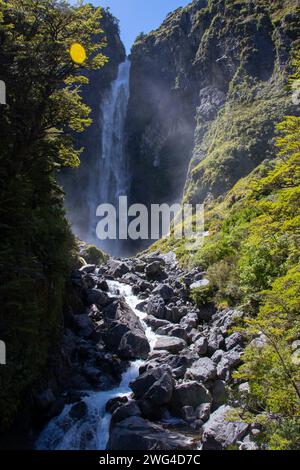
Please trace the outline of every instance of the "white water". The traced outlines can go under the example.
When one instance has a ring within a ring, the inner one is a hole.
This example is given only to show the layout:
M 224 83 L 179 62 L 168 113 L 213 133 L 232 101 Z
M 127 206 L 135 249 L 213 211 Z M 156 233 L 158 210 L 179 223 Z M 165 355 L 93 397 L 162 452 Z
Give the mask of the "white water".
M 125 151 L 125 125 L 129 96 L 130 61 L 127 58 L 126 61 L 120 64 L 117 77 L 104 97 L 101 105 L 102 147 L 101 155 L 98 161 L 97 175 L 98 181 L 96 191 L 92 188 L 88 195 L 88 203 L 90 210 L 94 211 L 93 218 L 96 222 L 90 224 L 90 232 L 88 236 L 88 241 L 95 243 L 114 255 L 120 255 L 120 248 L 118 242 L 112 243 L 108 241 L 99 241 L 96 235 L 96 224 L 101 219 L 96 219 L 96 207 L 101 204 L 112 204 L 116 209 L 118 206 L 118 200 L 119 196 L 126 196 L 128 191 L 128 174 L 127 161 Z
M 60 415 L 51 420 L 41 433 L 36 444 L 36 449 L 41 450 L 105 450 L 109 436 L 109 430 L 111 415 L 105 411 L 106 404 L 111 399 L 118 396 L 128 396 L 132 391 L 129 386 L 130 382 L 139 376 L 139 369 L 144 361 L 138 361 L 133 361 L 127 371 L 123 374 L 121 382 L 119 386 L 109 391 L 93 392 L 87 392 L 87 394 L 83 399 L 87 406 L 87 412 L 82 419 L 78 420 L 70 417 L 69 413 L 73 405 L 66 405 Z M 119 295 L 125 297 L 126 302 L 130 306 L 141 321 L 152 350 L 158 337 L 143 321 L 146 315 L 135 308 L 140 301 L 132 292 L 131 286 L 114 281 L 107 281 L 108 283 L 111 296 Z

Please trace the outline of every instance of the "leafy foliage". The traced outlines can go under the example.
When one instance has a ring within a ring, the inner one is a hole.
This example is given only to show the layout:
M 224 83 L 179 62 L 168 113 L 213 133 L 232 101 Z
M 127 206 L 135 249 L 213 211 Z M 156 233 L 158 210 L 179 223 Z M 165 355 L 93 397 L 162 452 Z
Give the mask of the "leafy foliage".
M 81 89 L 88 80 L 80 75 L 81 66 L 72 62 L 68 51 L 73 42 L 81 42 L 87 53 L 86 68 L 100 68 L 107 60 L 100 52 L 105 42 L 94 40 L 100 32 L 101 10 L 82 4 L 72 7 L 62 0 L 0 0 L 0 6 L 0 78 L 7 84 L 7 106 L 1 107 L 0 124 L 1 139 L 0 156 L 0 204 L 1 222 L 0 277 L 1 310 L 0 315 L 0 334 L 7 346 L 7 365 L 1 369 L 0 403 L 1 429 L 10 424 L 26 391 L 40 375 L 59 336 L 62 323 L 62 308 L 64 300 L 65 280 L 77 255 L 77 247 L 64 214 L 62 192 L 55 180 L 55 171 L 63 167 L 78 165 L 80 152 L 73 144 L 73 133 L 83 131 L 90 124 L 89 109 L 82 101 Z

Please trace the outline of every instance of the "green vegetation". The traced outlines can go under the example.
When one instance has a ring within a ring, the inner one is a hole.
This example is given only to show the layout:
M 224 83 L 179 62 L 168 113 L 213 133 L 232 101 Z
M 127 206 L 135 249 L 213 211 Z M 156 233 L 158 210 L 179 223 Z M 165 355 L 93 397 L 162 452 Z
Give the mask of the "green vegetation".
M 28 388 L 38 379 L 48 360 L 50 352 L 56 344 L 62 323 L 62 308 L 64 300 L 65 281 L 77 256 L 77 247 L 64 214 L 62 192 L 55 180 L 55 171 L 61 168 L 79 165 L 80 150 L 74 148 L 72 135 L 76 132 L 81 132 L 90 124 L 89 109 L 82 101 L 81 88 L 88 80 L 78 74 L 81 67 L 72 62 L 68 51 L 72 43 L 78 42 L 85 47 L 88 58 L 84 67 L 93 69 L 101 67 L 107 60 L 100 52 L 105 43 L 94 43 L 94 35 L 101 32 L 100 27 L 101 10 L 88 5 L 71 8 L 65 1 L 57 0 L 0 0 L 0 61 L 2 65 L 0 77 L 7 84 L 7 106 L 1 108 L 0 123 L 1 135 L 0 158 L 0 201 L 1 221 L 0 276 L 1 307 L 0 316 L 0 334 L 7 347 L 7 365 L 1 368 L 0 401 L 1 430 L 11 423 Z
M 247 415 L 243 410 L 243 418 L 263 427 L 258 439 L 270 449 L 299 449 L 300 445 L 300 278 L 299 248 L 300 236 L 300 116 L 285 116 L 277 126 L 277 157 L 272 160 L 266 160 L 246 177 L 239 180 L 222 200 L 215 200 L 207 206 L 206 219 L 206 228 L 210 233 L 199 250 L 191 255 L 185 251 L 185 240 L 165 239 L 156 246 L 168 251 L 173 244 L 182 262 L 197 265 L 206 270 L 210 284 L 193 292 L 192 296 L 199 306 L 214 299 L 218 308 L 228 305 L 241 306 L 247 316 L 243 324 L 238 327 L 249 340 L 243 359 L 244 363 L 236 374 L 236 378 L 250 383 L 250 392 L 247 405 Z M 300 56 L 298 52 L 294 61 L 296 71 L 291 80 L 291 84 L 300 77 Z M 262 336 L 264 344 L 259 346 L 251 339 Z

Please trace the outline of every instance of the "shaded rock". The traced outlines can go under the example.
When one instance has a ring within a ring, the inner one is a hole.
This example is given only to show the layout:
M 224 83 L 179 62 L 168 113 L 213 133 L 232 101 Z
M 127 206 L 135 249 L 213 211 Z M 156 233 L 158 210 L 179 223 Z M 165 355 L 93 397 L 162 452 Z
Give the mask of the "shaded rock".
M 110 275 L 114 278 L 119 278 L 121 277 L 130 271 L 130 267 L 125 263 L 114 259 L 110 259 L 107 264 L 108 268 L 109 268 L 108 273 Z
M 168 284 L 160 284 L 152 291 L 153 295 L 158 295 L 162 297 L 165 301 L 169 301 L 174 295 L 174 291 L 170 285 Z
M 153 403 L 159 405 L 163 405 L 169 402 L 171 399 L 173 391 L 173 385 L 172 372 L 170 368 L 165 366 L 161 366 L 153 369 L 148 370 L 142 374 L 134 381 L 130 385 L 137 399 L 143 398 L 149 400 Z
M 188 336 L 185 329 L 178 324 L 179 325 L 169 324 L 159 327 L 156 332 L 159 335 L 166 335 L 180 338 L 187 342 L 188 340 Z
M 87 406 L 85 402 L 81 400 L 81 401 L 72 406 L 72 407 L 69 412 L 69 416 L 73 419 L 80 420 L 84 418 L 87 412 Z
M 122 406 L 128 402 L 128 397 L 126 396 L 120 396 L 110 399 L 106 404 L 106 411 L 112 414 L 116 409 Z
M 179 338 L 175 337 L 161 337 L 157 339 L 157 340 L 154 347 L 154 350 L 165 350 L 170 352 L 171 353 L 177 353 L 186 347 L 187 345 L 185 341 Z
M 197 353 L 201 356 L 205 356 L 207 352 L 208 345 L 208 341 L 206 337 L 200 337 L 194 344 L 194 348 Z
M 163 273 L 163 266 L 164 266 L 161 260 L 156 260 L 146 266 L 145 271 L 147 278 L 152 279 L 159 278 Z
M 155 317 L 161 319 L 165 319 L 165 304 L 163 299 L 159 296 L 154 296 L 149 299 L 146 310 L 147 314 Z
M 211 404 L 210 403 L 203 403 L 196 408 L 195 416 L 203 422 L 209 421 L 208 420 L 210 416 L 211 406 Z
M 125 359 L 131 359 L 146 358 L 150 350 L 150 347 L 141 323 L 130 307 L 122 299 L 118 299 L 103 310 L 104 318 L 104 324 L 102 329 L 105 342 L 108 347 Z
M 239 346 L 243 346 L 244 342 L 243 336 L 240 333 L 236 332 L 234 333 L 225 339 L 225 345 L 227 350 L 233 349 L 234 347 Z
M 227 402 L 228 396 L 228 392 L 225 381 L 220 380 L 216 380 L 213 385 L 211 392 L 213 398 L 212 409 L 215 410 Z
M 89 289 L 87 292 L 87 305 L 91 305 L 94 304 L 99 307 L 102 307 L 108 304 L 109 300 L 109 298 L 107 294 L 102 290 L 98 289 Z
M 88 314 L 84 314 L 80 315 L 72 316 L 71 323 L 73 330 L 81 337 L 87 339 L 91 337 L 94 332 L 94 325 L 91 319 Z
M 234 410 L 232 407 L 223 405 L 214 412 L 210 417 L 209 421 L 203 426 L 202 449 L 205 450 L 224 450 L 230 446 L 237 443 L 237 442 L 245 437 L 249 429 L 249 425 L 240 421 L 232 421 L 228 420 L 228 413 Z
M 182 416 L 182 410 L 184 406 L 190 406 L 196 409 L 200 405 L 204 403 L 211 403 L 211 396 L 208 390 L 201 384 L 197 382 L 193 381 L 189 381 L 175 386 L 170 406 L 170 408 L 176 416 Z
M 132 400 L 125 404 L 120 406 L 113 412 L 111 420 L 111 425 L 115 425 L 114 424 L 122 421 L 133 416 L 139 416 L 141 415 L 141 411 L 136 401 Z
M 109 450 L 123 450 L 121 451 L 141 450 L 145 451 L 150 450 L 187 450 L 193 448 L 192 440 L 185 437 L 179 434 L 168 431 L 164 429 L 160 426 L 152 423 L 140 417 L 136 416 L 122 421 L 112 428 L 107 448 Z
M 144 320 L 148 326 L 149 326 L 156 332 L 158 328 L 168 326 L 171 324 L 167 320 L 159 319 L 151 315 L 147 315 L 147 316 Z M 138 309 L 138 306 L 137 307 Z
M 224 379 L 228 379 L 228 371 L 240 365 L 242 361 L 241 360 L 242 353 L 243 351 L 239 347 L 224 353 L 220 361 L 217 365 L 217 374 L 219 378 Z

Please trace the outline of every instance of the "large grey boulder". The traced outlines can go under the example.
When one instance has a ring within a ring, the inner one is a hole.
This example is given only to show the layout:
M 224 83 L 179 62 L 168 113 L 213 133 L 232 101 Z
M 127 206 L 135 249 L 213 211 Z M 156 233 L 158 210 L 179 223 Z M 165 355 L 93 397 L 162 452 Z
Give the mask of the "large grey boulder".
M 191 381 L 187 382 L 184 382 L 175 386 L 170 406 L 171 411 L 177 416 L 182 416 L 182 409 L 186 406 L 191 406 L 194 410 L 200 405 L 204 403 L 211 403 L 212 398 L 209 392 L 205 386 L 195 381 Z
M 144 451 L 157 450 L 191 450 L 194 446 L 192 440 L 182 435 L 166 430 L 162 427 L 156 424 L 154 424 L 138 416 L 134 416 L 117 423 L 117 425 L 112 427 L 109 440 L 107 447 L 107 450 L 133 451 L 140 450 Z
M 217 370 L 215 365 L 212 360 L 207 357 L 204 357 L 194 362 L 190 369 L 187 370 L 186 376 L 187 378 L 197 380 L 204 383 L 217 377 Z
M 150 347 L 143 328 L 141 322 L 129 306 L 122 299 L 118 299 L 103 310 L 104 322 L 101 329 L 105 343 L 111 350 L 125 359 L 145 359 L 150 351 Z
M 179 352 L 184 349 L 187 345 L 185 341 L 182 339 L 175 337 L 162 336 L 157 339 L 157 340 L 154 347 L 154 350 L 165 350 L 171 353 L 175 354 Z
M 108 274 L 115 278 L 119 278 L 121 277 L 130 271 L 130 267 L 125 263 L 114 259 L 110 259 L 107 264 L 109 269 L 108 272 Z
M 162 366 L 148 370 L 140 375 L 138 378 L 133 381 L 130 385 L 137 399 L 144 399 L 149 400 L 156 405 L 162 406 L 170 402 L 172 396 L 173 390 L 174 385 L 172 376 L 172 372 L 170 368 L 166 366 Z
M 111 425 L 118 423 L 124 420 L 133 416 L 139 416 L 141 415 L 141 411 L 137 403 L 133 400 L 130 401 L 116 408 L 112 415 L 111 421 Z
M 174 291 L 172 287 L 168 284 L 159 284 L 153 291 L 152 293 L 155 295 L 158 295 L 162 297 L 165 301 L 169 301 L 174 295 Z
M 146 266 L 145 271 L 145 273 L 148 279 L 155 279 L 160 277 L 163 273 L 164 272 L 163 269 L 164 264 L 163 263 L 161 260 L 155 260 Z
M 240 441 L 245 437 L 249 429 L 249 424 L 239 421 L 232 421 L 230 418 L 230 414 L 234 409 L 229 406 L 223 405 L 211 414 L 209 421 L 203 426 L 202 447 L 203 450 L 224 450 Z

